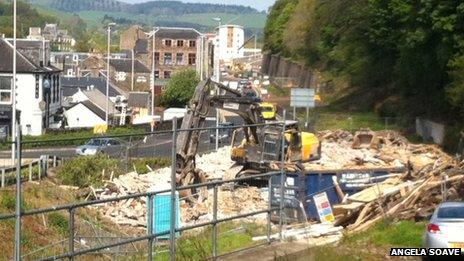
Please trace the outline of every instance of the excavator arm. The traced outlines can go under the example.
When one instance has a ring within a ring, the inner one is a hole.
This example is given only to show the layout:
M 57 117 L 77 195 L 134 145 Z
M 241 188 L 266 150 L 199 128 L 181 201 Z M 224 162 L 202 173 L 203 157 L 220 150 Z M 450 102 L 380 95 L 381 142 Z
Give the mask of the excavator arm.
M 263 122 L 260 112 L 259 104 L 250 97 L 242 96 L 240 92 L 229 88 L 219 83 L 214 82 L 209 79 L 199 83 L 196 88 L 193 98 L 191 99 L 187 113 L 182 121 L 181 130 L 186 130 L 180 132 L 177 139 L 176 176 L 177 184 L 182 186 L 206 181 L 206 177 L 201 170 L 196 168 L 195 159 L 197 152 L 201 130 L 197 129 L 203 127 L 205 119 L 213 108 L 221 109 L 235 113 L 244 119 L 245 125 L 251 125 Z M 257 126 L 252 126 L 244 128 L 245 137 L 248 141 L 258 143 Z M 186 197 L 193 201 L 193 192 L 190 190 L 181 191 L 181 197 Z M 207 196 L 205 190 L 199 192 L 200 200 Z

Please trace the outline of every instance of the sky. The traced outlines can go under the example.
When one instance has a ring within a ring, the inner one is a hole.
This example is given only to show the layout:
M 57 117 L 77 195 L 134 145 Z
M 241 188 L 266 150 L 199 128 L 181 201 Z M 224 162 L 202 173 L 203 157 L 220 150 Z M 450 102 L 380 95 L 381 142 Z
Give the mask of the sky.
M 183 2 L 188 2 L 207 3 L 228 4 L 232 5 L 233 4 L 239 5 L 250 6 L 255 8 L 261 11 L 263 10 L 267 10 L 275 1 L 276 0 L 180 0 Z M 122 0 L 120 1 L 131 3 L 147 2 L 152 0 Z

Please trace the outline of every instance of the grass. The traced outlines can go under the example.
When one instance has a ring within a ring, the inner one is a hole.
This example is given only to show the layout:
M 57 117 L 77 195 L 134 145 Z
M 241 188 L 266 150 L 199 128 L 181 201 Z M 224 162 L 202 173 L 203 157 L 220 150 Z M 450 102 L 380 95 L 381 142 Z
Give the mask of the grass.
M 315 248 L 309 255 L 313 257 L 313 260 L 364 260 L 382 260 L 388 255 L 391 247 L 409 247 L 414 248 L 421 247 L 422 243 L 422 235 L 424 232 L 426 224 L 422 222 L 403 221 L 392 223 L 386 220 L 383 220 L 370 229 L 364 232 L 358 234 L 347 236 L 336 246 L 326 246 Z
M 94 137 L 98 137 L 98 135 L 93 134 L 93 130 L 87 129 L 82 129 L 78 130 L 48 130 L 46 134 L 39 136 L 22 136 L 22 141 L 30 143 L 23 144 L 22 149 L 41 147 L 51 147 L 74 146 L 81 145 L 89 139 Z M 137 139 L 141 138 L 141 134 L 148 132 L 143 127 L 137 127 L 126 126 L 124 127 L 119 127 L 109 128 L 109 129 L 106 135 L 123 135 L 130 134 L 134 135 Z M 0 149 L 10 149 L 11 145 L 10 143 L 2 142 L 0 145 Z
M 223 24 L 227 24 L 229 20 L 231 24 L 235 24 L 243 26 L 247 28 L 264 28 L 266 20 L 266 14 L 238 14 L 216 13 L 206 13 L 204 14 L 187 14 L 179 16 L 176 16 L 176 21 L 179 21 L 198 24 L 210 27 L 214 27 L 217 26 L 217 22 L 211 19 L 213 17 L 218 17 L 222 18 Z M 166 17 L 164 19 L 169 18 L 173 18 L 171 17 Z M 161 16 L 159 19 L 163 19 Z
M 21 240 L 22 244 L 22 254 L 26 254 L 46 246 L 50 246 L 36 255 L 27 256 L 26 260 L 34 260 L 43 257 L 61 253 L 61 245 L 50 247 L 51 244 L 67 239 L 68 234 L 69 216 L 68 211 L 58 211 L 38 215 L 23 217 L 22 222 Z M 61 188 L 55 184 L 47 181 L 43 181 L 39 183 L 23 183 L 23 200 L 24 210 L 28 210 L 68 204 L 76 200 L 73 192 Z M 121 234 L 117 226 L 105 219 L 101 218 L 101 214 L 95 210 L 86 208 L 76 209 L 75 223 L 77 232 L 83 236 L 88 236 L 93 234 L 93 229 L 84 220 L 91 221 L 100 230 L 109 232 L 116 235 Z M 14 219 L 0 220 L 0 260 L 11 260 L 13 256 L 14 242 Z M 14 212 L 15 200 L 15 192 L 12 187 L 8 187 L 0 191 L 0 215 L 10 214 Z
M 253 242 L 252 237 L 265 234 L 265 227 L 253 223 L 233 222 L 227 222 L 218 225 L 218 248 L 217 250 L 219 255 L 250 247 L 262 243 L 260 242 Z M 176 260 L 208 260 L 212 255 L 212 227 L 205 227 L 205 229 L 186 232 L 177 240 L 176 250 Z M 169 248 L 166 246 L 162 246 L 156 249 L 156 260 L 169 260 Z M 141 260 L 146 259 L 146 251 L 142 251 L 138 256 L 127 256 L 124 260 Z
M 374 113 L 368 112 L 352 112 L 348 113 L 332 112 L 323 112 L 321 113 L 315 113 L 314 117 L 316 124 L 316 128 L 318 131 L 323 130 L 336 130 L 340 129 L 343 130 L 354 131 L 358 130 L 362 128 L 368 128 L 375 131 L 388 129 L 399 130 L 400 126 L 395 122 L 395 119 L 381 118 L 377 117 Z M 303 115 L 299 116 L 304 119 Z

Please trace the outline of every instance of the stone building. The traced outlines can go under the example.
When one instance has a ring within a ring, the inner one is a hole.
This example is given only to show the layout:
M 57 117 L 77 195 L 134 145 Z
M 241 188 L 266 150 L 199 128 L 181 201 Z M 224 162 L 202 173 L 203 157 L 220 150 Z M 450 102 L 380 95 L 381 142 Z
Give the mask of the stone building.
M 31 40 L 41 40 L 39 41 L 45 40 L 49 41 L 51 46 L 52 50 L 57 51 L 72 51 L 76 43 L 75 39 L 69 35 L 67 30 L 59 29 L 57 24 L 46 24 L 43 30 L 39 27 L 29 27 L 29 35 L 26 37 Z
M 192 28 L 160 27 L 155 29 L 155 50 L 154 54 L 155 64 L 155 75 L 156 79 L 169 79 L 173 73 L 179 70 L 190 68 L 195 70 L 199 52 L 198 48 L 199 38 L 202 34 Z M 133 26 L 121 34 L 120 45 L 120 49 L 129 52 L 133 52 L 136 58 L 146 65 L 151 70 L 152 66 L 153 52 L 153 41 L 151 32 L 144 32 L 140 26 Z

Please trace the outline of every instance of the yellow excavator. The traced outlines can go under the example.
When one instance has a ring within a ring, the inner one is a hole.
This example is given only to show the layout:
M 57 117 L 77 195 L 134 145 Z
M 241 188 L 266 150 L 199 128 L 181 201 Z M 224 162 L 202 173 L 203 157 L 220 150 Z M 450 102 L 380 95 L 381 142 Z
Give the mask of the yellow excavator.
M 191 129 L 193 130 L 180 132 L 177 141 L 177 155 L 176 162 L 177 184 L 181 186 L 207 181 L 203 171 L 196 168 L 195 159 L 199 142 L 200 130 L 211 109 L 221 109 L 238 115 L 244 120 L 245 126 L 234 130 L 231 141 L 231 158 L 237 165 L 233 169 L 238 170 L 231 176 L 249 175 L 261 173 L 281 167 L 281 160 L 283 155 L 286 164 L 294 165 L 301 162 L 306 162 L 320 158 L 321 148 L 319 140 L 314 134 L 298 131 L 298 122 L 294 121 L 266 123 L 262 116 L 260 103 L 254 97 L 244 96 L 239 92 L 209 79 L 199 83 L 191 100 L 187 113 L 182 122 L 181 129 Z M 192 190 L 181 191 L 181 197 L 188 197 L 192 196 Z

